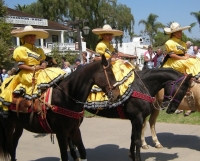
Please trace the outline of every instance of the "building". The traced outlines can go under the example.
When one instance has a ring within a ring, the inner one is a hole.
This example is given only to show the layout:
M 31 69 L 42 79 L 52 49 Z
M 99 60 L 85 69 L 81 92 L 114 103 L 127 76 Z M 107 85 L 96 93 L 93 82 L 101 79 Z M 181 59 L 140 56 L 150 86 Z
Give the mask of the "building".
M 18 28 L 23 27 L 29 25 L 33 26 L 34 28 L 43 29 L 49 32 L 49 37 L 46 39 L 40 39 L 36 41 L 35 45 L 39 47 L 43 48 L 46 53 L 51 52 L 51 50 L 55 45 L 58 46 L 60 52 L 69 51 L 74 51 L 78 52 L 79 51 L 77 46 L 76 43 L 70 43 L 70 41 L 71 40 L 67 39 L 67 33 L 69 29 L 69 28 L 62 24 L 45 19 L 40 18 L 33 15 L 29 14 L 19 11 L 9 8 L 7 8 L 8 12 L 8 16 L 6 19 L 6 20 L 8 23 L 12 23 L 14 26 L 14 28 Z M 12 39 L 13 45 L 14 43 L 17 47 L 18 46 L 20 45 L 20 41 L 19 38 L 13 37 Z M 84 42 L 82 42 L 82 51 L 85 51 L 86 49 L 86 43 Z
M 117 47 L 118 51 L 128 54 L 133 55 L 139 56 L 138 57 L 138 58 L 134 64 L 139 66 L 140 69 L 142 69 L 144 61 L 143 56 L 144 58 L 144 52 L 147 51 L 148 45 L 145 45 L 143 41 L 142 37 L 135 37 L 132 42 L 128 42 L 120 44 L 119 43 Z M 116 48 L 116 44 L 114 44 L 115 49 Z

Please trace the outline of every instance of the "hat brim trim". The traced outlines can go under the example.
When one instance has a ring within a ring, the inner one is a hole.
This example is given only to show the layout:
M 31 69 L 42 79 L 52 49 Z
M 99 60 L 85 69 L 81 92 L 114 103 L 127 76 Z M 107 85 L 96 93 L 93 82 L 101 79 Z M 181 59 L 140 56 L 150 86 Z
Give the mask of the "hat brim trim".
M 119 36 L 123 35 L 123 31 L 117 30 L 107 30 L 97 29 L 99 30 L 95 29 L 91 31 L 93 32 L 93 33 L 97 35 L 108 34 L 113 34 L 113 36 Z
M 41 39 L 41 38 L 45 39 L 48 38 L 49 34 L 48 32 L 44 31 L 40 30 L 42 31 L 38 30 L 32 30 L 28 31 L 24 31 L 16 32 L 11 32 L 12 35 L 16 37 L 22 38 L 26 35 L 27 35 L 31 34 L 36 35 L 36 39 Z
M 179 31 L 188 29 L 192 26 L 184 26 L 186 27 L 182 27 L 176 30 L 171 31 L 171 29 L 169 28 L 164 28 L 164 30 L 166 34 L 169 34 Z

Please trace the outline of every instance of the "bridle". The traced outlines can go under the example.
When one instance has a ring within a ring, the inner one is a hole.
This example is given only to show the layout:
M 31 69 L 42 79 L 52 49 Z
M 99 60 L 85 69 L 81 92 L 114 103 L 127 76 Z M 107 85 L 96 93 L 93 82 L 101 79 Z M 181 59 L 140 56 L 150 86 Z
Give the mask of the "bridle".
M 110 65 L 109 61 L 107 66 L 104 66 L 103 64 L 103 69 L 105 74 L 108 85 L 108 89 L 105 94 L 107 94 L 109 96 L 109 100 L 108 101 L 112 99 L 113 97 L 113 90 L 117 85 L 118 87 L 118 82 L 117 82 L 113 85 L 111 87 L 111 83 L 110 83 L 106 69 L 110 66 Z M 71 99 L 77 103 L 82 104 L 83 104 L 84 106 L 85 102 L 80 102 L 82 101 L 77 100 L 71 96 L 66 92 L 56 83 L 54 83 L 55 86 L 65 94 Z M 45 74 L 50 78 L 47 73 Z
M 181 100 L 180 100 L 175 99 L 175 97 L 180 89 L 180 88 L 187 77 L 188 76 L 184 76 L 175 81 L 169 82 L 169 83 L 171 86 L 171 90 L 169 96 L 164 95 L 164 98 L 166 98 L 170 100 L 161 103 L 162 109 L 168 108 L 172 101 L 176 102 L 180 104 Z M 181 82 L 177 90 L 175 92 L 175 85 L 180 82 L 181 80 Z M 174 96 L 173 94 L 174 92 Z
M 111 87 L 111 84 L 108 77 L 107 70 L 106 70 L 110 65 L 109 61 L 107 66 L 104 66 L 103 64 L 103 68 L 105 75 L 108 85 L 108 89 L 105 94 L 107 94 L 107 95 L 109 98 L 108 102 L 109 101 L 113 98 L 114 98 L 113 95 L 113 90 L 118 84 L 118 82 L 117 82 L 113 85 Z

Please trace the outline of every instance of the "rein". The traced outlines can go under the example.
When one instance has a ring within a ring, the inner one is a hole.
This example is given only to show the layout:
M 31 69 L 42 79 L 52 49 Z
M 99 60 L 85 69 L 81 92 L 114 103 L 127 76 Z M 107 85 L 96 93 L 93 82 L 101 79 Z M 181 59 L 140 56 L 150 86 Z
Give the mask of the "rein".
M 103 66 L 103 68 L 106 78 L 109 88 L 109 90 L 104 94 L 109 94 L 111 96 L 110 100 L 113 96 L 113 95 L 112 91 L 114 87 L 115 88 L 118 84 L 119 83 L 115 83 L 112 87 L 108 78 L 108 75 L 106 70 L 110 65 L 109 61 L 107 66 Z M 71 99 L 75 102 L 81 104 L 83 104 L 84 106 L 85 102 L 80 102 L 82 101 L 77 100 L 72 97 L 66 92 L 56 83 L 54 81 L 54 85 L 58 88 L 60 89 L 58 90 L 60 90 L 64 93 Z M 45 70 L 46 75 L 49 77 L 49 80 L 50 78 L 46 72 Z
M 149 99 L 151 100 L 151 104 L 153 105 L 155 109 L 160 110 L 164 110 L 162 109 L 168 108 L 168 107 L 171 103 L 173 101 L 180 103 L 180 101 L 175 99 L 176 94 L 177 94 L 180 89 L 180 88 L 187 77 L 188 76 L 184 76 L 175 81 L 170 82 L 172 86 L 172 89 L 169 96 L 165 96 L 163 97 L 167 98 L 171 100 L 164 102 L 162 102 L 161 108 L 160 106 L 157 100 L 156 102 L 155 99 L 153 96 L 152 98 L 148 90 L 144 84 L 140 77 L 136 71 L 134 71 L 137 76 L 140 80 L 143 85 L 143 86 L 147 92 L 147 94 L 148 94 L 150 98 Z M 178 88 L 173 96 L 172 95 L 174 91 L 175 85 L 179 82 L 181 81 L 182 79 L 182 81 Z M 157 105 L 159 108 L 156 107 L 154 102 L 158 103 L 157 104 Z M 167 104 L 166 106 L 164 105 Z
M 164 95 L 164 98 L 168 98 L 169 100 L 170 101 L 162 102 L 162 106 L 165 108 L 163 109 L 168 108 L 172 101 L 174 101 L 178 103 L 180 103 L 180 101 L 175 99 L 175 97 L 180 89 L 180 88 L 187 77 L 188 76 L 184 76 L 175 81 L 170 82 L 170 83 L 172 87 L 171 91 L 169 96 Z M 180 82 L 181 80 L 181 82 L 178 88 L 175 92 L 173 96 L 172 95 L 174 91 L 175 85 Z M 163 105 L 168 104 L 165 106 Z
M 104 66 L 103 64 L 103 68 L 106 78 L 109 88 L 107 92 L 105 94 L 107 93 L 109 97 L 110 96 L 109 100 L 110 99 L 114 98 L 113 97 L 113 91 L 112 93 L 113 88 L 115 88 L 118 84 L 119 83 L 115 83 L 112 87 L 110 82 L 110 80 L 109 82 L 108 75 L 106 70 L 110 65 L 109 61 L 107 66 Z

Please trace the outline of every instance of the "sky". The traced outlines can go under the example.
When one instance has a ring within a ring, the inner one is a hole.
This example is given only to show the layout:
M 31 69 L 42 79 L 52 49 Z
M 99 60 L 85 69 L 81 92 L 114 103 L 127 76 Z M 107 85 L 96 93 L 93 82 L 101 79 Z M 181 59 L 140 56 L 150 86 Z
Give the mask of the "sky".
M 121 4 L 125 5 L 130 8 L 131 8 L 131 13 L 133 14 L 135 22 L 134 29 L 135 34 L 139 34 L 141 30 L 144 30 L 144 25 L 140 24 L 139 26 L 138 24 L 141 19 L 147 20 L 147 18 L 151 13 L 154 14 L 158 15 L 157 22 L 160 22 L 166 25 L 170 22 L 178 22 L 182 27 L 187 26 L 194 22 L 197 22 L 194 16 L 190 15 L 191 12 L 199 12 L 200 10 L 199 4 L 200 2 L 199 0 L 117 0 L 117 4 Z M 30 3 L 35 2 L 38 0 L 5 0 L 5 4 L 10 8 L 14 8 L 14 6 L 18 4 L 23 5 L 32 4 Z M 199 39 L 200 33 L 200 31 L 198 23 L 194 26 L 196 27 L 192 28 L 192 32 L 190 34 L 186 29 L 184 32 L 187 36 L 191 38 L 195 38 Z

